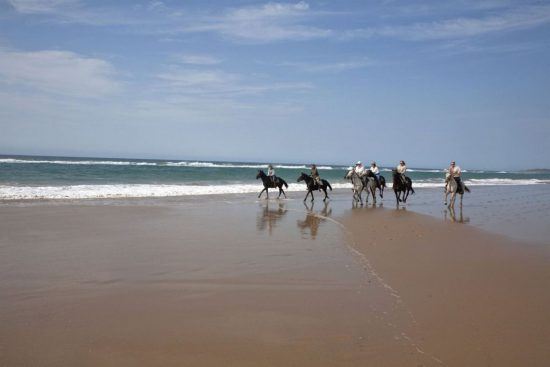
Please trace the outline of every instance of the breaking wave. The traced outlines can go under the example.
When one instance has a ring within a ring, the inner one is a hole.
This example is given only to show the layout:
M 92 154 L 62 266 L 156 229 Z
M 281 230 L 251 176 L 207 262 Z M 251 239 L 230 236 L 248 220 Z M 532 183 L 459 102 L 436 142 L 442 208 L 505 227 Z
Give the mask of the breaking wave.
M 0 200 L 62 199 L 87 199 L 110 198 L 134 198 L 157 197 L 192 196 L 226 194 L 235 194 L 258 193 L 262 187 L 257 183 L 214 185 L 158 184 L 128 184 L 94 185 L 46 186 L 0 186 Z M 550 180 L 528 179 L 471 179 L 465 181 L 467 185 L 474 186 L 507 185 L 527 185 L 550 184 Z M 443 186 L 443 180 L 434 181 L 414 182 L 414 188 L 439 188 Z M 304 191 L 304 184 L 291 183 L 286 191 L 291 192 Z M 350 189 L 352 184 L 340 182 L 331 184 L 334 189 Z

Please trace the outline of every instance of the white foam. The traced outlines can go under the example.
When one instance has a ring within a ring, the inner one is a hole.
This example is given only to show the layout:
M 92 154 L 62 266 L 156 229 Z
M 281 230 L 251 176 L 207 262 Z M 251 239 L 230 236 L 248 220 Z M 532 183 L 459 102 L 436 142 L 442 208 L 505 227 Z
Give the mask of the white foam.
M 62 160 L 34 160 L 14 159 L 8 158 L 10 159 L 0 159 L 0 163 L 17 164 L 50 164 L 73 165 L 138 165 L 155 166 L 159 164 L 152 162 L 143 162 L 121 161 L 111 161 L 89 160 L 80 161 Z
M 0 200 L 56 199 L 83 199 L 106 198 L 130 198 L 153 197 L 189 196 L 224 194 L 234 194 L 259 193 L 262 187 L 260 183 L 244 183 L 242 184 L 210 185 L 195 185 L 175 184 L 169 185 L 145 184 L 84 185 L 56 186 L 0 186 Z M 513 185 L 529 185 L 550 184 L 550 180 L 529 179 L 525 180 L 519 179 L 472 179 L 464 181 L 468 186 Z M 414 188 L 440 188 L 444 186 L 444 180 L 432 180 L 412 183 Z M 301 183 L 291 183 L 285 191 L 290 192 L 305 191 L 305 185 Z M 349 189 L 353 186 L 349 183 L 339 182 L 332 184 L 333 189 Z M 393 187 L 390 181 L 388 188 Z M 276 193 L 275 188 L 270 191 Z
M 49 186 L 0 186 L 0 200 L 45 199 L 82 199 L 105 198 L 129 198 L 152 197 L 189 196 L 224 194 L 257 193 L 261 192 L 262 186 L 260 182 L 256 184 L 201 185 L 169 185 L 135 184 L 91 185 Z M 288 188 L 283 189 L 287 192 L 305 191 L 305 184 L 291 183 Z M 332 185 L 333 189 L 346 188 L 351 188 L 351 184 L 347 183 L 337 183 Z M 272 194 L 278 191 L 275 189 L 271 189 Z
M 221 163 L 217 163 L 202 161 L 196 161 L 192 162 L 186 161 L 153 162 L 133 161 L 124 161 L 80 160 L 41 160 L 23 159 L 6 158 L 0 159 L 0 163 L 13 164 L 48 164 L 71 165 L 106 165 L 129 166 L 158 166 L 181 167 L 212 168 L 242 168 L 265 169 L 269 168 L 267 164 L 243 164 Z M 287 169 L 309 169 L 309 167 L 305 165 L 274 165 L 274 168 Z M 331 170 L 335 167 L 329 166 L 318 166 L 318 169 L 323 170 Z
M 473 179 L 465 180 L 465 184 L 474 186 L 505 185 L 529 185 L 546 184 L 550 184 L 550 180 L 538 179 L 509 179 L 505 178 L 501 179 L 497 178 L 490 178 L 486 179 Z

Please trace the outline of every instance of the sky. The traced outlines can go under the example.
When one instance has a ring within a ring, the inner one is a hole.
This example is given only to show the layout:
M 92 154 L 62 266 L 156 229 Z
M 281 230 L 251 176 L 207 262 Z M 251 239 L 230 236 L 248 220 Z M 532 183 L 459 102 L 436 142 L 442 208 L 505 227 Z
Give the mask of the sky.
M 508 0 L 404 1 L 390 0 L 262 2 L 258 1 L 155 1 L 0 0 L 0 154 L 88 156 L 109 157 L 349 164 L 361 159 L 391 166 L 403 158 L 411 167 L 445 167 L 453 159 L 464 168 L 480 169 L 550 168 L 550 1 Z

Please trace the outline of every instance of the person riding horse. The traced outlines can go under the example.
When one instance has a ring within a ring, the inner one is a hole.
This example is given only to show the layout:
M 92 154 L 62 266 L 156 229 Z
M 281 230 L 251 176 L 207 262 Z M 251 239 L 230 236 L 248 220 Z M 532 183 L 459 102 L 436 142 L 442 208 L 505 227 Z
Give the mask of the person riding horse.
M 407 168 L 405 162 L 406 161 L 401 160 L 399 164 L 396 168 L 397 173 L 400 175 L 400 178 L 404 186 L 405 185 L 407 184 L 406 179 L 405 172 L 406 174 Z
M 376 184 L 379 189 L 380 187 L 380 172 L 376 162 L 373 161 L 371 164 L 370 170 L 373 174 L 376 181 Z
M 272 165 L 273 164 L 269 164 L 268 167 L 268 172 L 267 176 L 270 178 L 273 183 L 274 185 L 275 183 L 275 178 L 276 180 L 275 171 Z
M 451 178 L 453 178 L 457 184 L 458 192 L 459 193 L 463 193 L 463 184 L 461 178 L 461 174 L 462 172 L 460 167 L 456 165 L 456 161 L 452 161 L 448 169 L 448 172 Z
M 319 191 L 322 184 L 322 182 L 316 166 L 317 165 L 313 164 L 311 166 L 311 172 L 310 176 L 314 179 L 314 183 L 318 185 L 319 189 Z
M 358 161 L 355 166 L 354 170 L 356 174 L 360 177 L 363 177 L 366 173 L 365 167 L 363 165 L 361 161 Z

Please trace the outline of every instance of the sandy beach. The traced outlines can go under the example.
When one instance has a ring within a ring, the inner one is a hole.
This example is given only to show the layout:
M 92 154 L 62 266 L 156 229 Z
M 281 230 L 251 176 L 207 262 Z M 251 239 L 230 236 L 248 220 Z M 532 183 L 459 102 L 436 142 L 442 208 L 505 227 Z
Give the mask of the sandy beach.
M 262 201 L 232 196 L 216 196 L 208 198 L 23 203 L 3 204 L 0 212 L 0 366 L 185 366 L 361 366 L 545 366 L 550 358 L 550 292 L 550 246 L 527 243 L 467 226 L 395 208 L 351 208 L 348 195 L 336 194 L 332 202 L 304 206 L 300 200 Z

